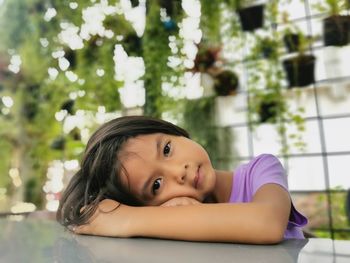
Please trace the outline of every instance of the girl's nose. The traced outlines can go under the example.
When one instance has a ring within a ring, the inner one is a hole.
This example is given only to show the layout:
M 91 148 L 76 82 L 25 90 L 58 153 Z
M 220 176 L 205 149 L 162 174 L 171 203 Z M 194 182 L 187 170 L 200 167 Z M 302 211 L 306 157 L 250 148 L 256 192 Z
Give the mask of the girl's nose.
M 165 172 L 166 176 L 167 175 L 179 184 L 185 184 L 187 177 L 188 165 L 178 166 L 180 165 L 175 165 L 173 166 L 168 166 Z
M 183 184 L 185 183 L 187 176 L 188 165 L 186 164 L 180 171 L 178 175 L 177 174 L 178 183 Z

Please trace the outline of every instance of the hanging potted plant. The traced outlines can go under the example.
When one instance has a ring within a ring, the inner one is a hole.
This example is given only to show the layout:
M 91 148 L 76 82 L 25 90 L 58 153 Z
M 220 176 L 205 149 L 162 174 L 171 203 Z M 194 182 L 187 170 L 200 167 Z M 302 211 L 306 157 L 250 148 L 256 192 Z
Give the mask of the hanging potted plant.
M 223 70 L 214 76 L 214 87 L 215 91 L 218 96 L 225 96 L 232 95 L 236 94 L 238 87 L 238 78 L 234 71 L 228 70 Z
M 214 70 L 215 72 L 216 65 L 220 59 L 220 55 L 221 47 L 208 46 L 208 45 L 202 43 L 198 45 L 198 51 L 194 60 L 194 66 L 191 71 L 197 72 L 206 73 L 210 72 Z
M 277 123 L 283 119 L 287 110 L 285 99 L 282 91 L 283 87 L 281 83 L 282 77 L 281 71 L 277 65 L 277 61 L 271 61 L 271 68 L 261 67 L 260 66 L 259 71 L 263 73 L 263 76 L 252 76 L 250 85 L 254 85 L 249 90 L 250 95 L 249 106 L 250 111 L 251 115 L 250 119 L 255 123 Z M 266 83 L 263 89 L 255 87 L 262 85 L 262 78 L 266 79 Z
M 77 55 L 75 50 L 70 49 L 66 49 L 65 52 L 65 56 L 64 54 L 65 58 L 69 61 L 70 68 L 73 70 L 75 70 L 77 65 Z
M 137 32 L 131 32 L 125 36 L 123 40 L 123 47 L 126 52 L 129 56 L 142 56 L 142 43 L 141 38 L 135 33 Z
M 212 92 L 208 91 L 214 89 L 215 93 L 219 96 L 223 96 L 234 95 L 238 88 L 238 76 L 232 70 L 224 69 L 222 67 L 224 63 L 220 56 L 221 47 L 209 47 L 203 44 L 199 46 L 198 51 L 194 61 L 194 66 L 192 70 L 194 72 L 201 72 L 201 85 L 205 91 L 206 94 L 212 94 Z
M 265 124 L 274 127 L 279 136 L 276 138 L 280 143 L 280 150 L 281 154 L 285 154 L 289 153 L 289 148 L 293 145 L 297 145 L 298 150 L 303 151 L 305 144 L 303 141 L 302 134 L 304 130 L 304 120 L 302 116 L 303 109 L 291 110 L 288 104 L 285 83 L 285 76 L 283 67 L 281 63 L 281 52 L 283 35 L 283 31 L 271 30 L 270 35 L 262 37 L 256 34 L 256 44 L 252 50 L 252 54 L 253 58 L 264 57 L 268 59 L 260 59 L 251 61 L 247 61 L 248 109 L 248 119 L 249 127 L 253 132 L 256 127 Z M 276 17 L 279 13 L 276 6 L 269 6 L 275 3 L 269 3 L 265 6 L 267 11 L 272 10 L 270 19 L 272 24 Z M 290 137 L 287 133 L 287 126 L 296 128 L 294 133 Z M 305 39 L 303 47 L 306 48 L 307 44 Z M 298 49 L 301 53 L 303 55 L 303 49 Z
M 139 1 L 137 0 L 130 0 L 131 6 L 134 8 L 138 6 L 139 6 Z
M 321 12 L 328 12 L 329 16 L 323 20 L 323 38 L 325 46 L 342 46 L 347 45 L 350 41 L 350 16 L 341 14 L 349 8 L 350 4 L 348 0 L 326 0 L 316 4 L 315 7 L 317 9 Z
M 249 78 L 249 108 L 248 115 L 250 127 L 251 130 L 262 124 L 271 124 L 275 127 L 278 134 L 281 145 L 281 154 L 287 154 L 290 150 L 290 146 L 293 145 L 300 151 L 304 151 L 306 146 L 302 136 L 305 129 L 305 122 L 303 116 L 304 109 L 301 107 L 291 111 L 286 99 L 286 94 L 283 82 L 284 75 L 283 70 L 278 60 L 270 60 L 268 61 L 261 61 L 253 66 L 258 68 L 259 72 L 253 72 Z M 295 132 L 291 134 L 287 134 L 286 129 L 286 123 L 295 128 Z M 288 137 L 288 143 L 286 140 Z
M 171 0 L 173 1 L 165 0 L 159 0 L 159 3 L 160 7 L 165 9 L 167 13 L 167 15 L 172 17 L 173 16 L 178 16 L 182 11 L 181 2 L 183 1 L 179 0 Z
M 280 44 L 279 40 L 277 39 L 275 35 L 271 36 L 265 37 L 256 36 L 256 44 L 252 51 L 252 55 L 253 59 L 257 59 L 262 57 L 266 59 L 275 59 L 278 57 Z
M 285 24 L 285 28 L 282 32 L 283 38 L 283 42 L 287 52 L 290 53 L 298 52 L 300 49 L 300 44 L 302 36 L 302 34 L 301 30 L 292 23 L 291 23 L 289 19 L 289 15 L 287 12 L 283 12 L 282 15 L 282 23 Z
M 241 24 L 242 30 L 245 31 L 253 31 L 264 26 L 264 12 L 265 4 L 259 4 L 258 1 L 246 0 L 236 0 L 235 4 L 237 12 L 238 13 Z
M 277 60 L 279 56 L 281 44 L 280 35 L 278 31 L 277 31 L 275 27 L 269 27 L 264 30 L 254 35 L 255 39 L 255 44 L 253 48 L 251 53 L 252 57 L 251 59 L 258 59 L 263 58 L 271 60 Z M 266 20 L 268 24 L 275 25 L 277 20 L 278 8 L 278 1 L 272 1 L 266 4 Z
M 295 56 L 288 58 L 283 61 L 283 65 L 290 88 L 295 87 L 302 87 L 307 86 L 315 82 L 315 73 L 314 75 L 316 57 L 311 54 L 306 54 L 305 51 L 311 42 L 311 38 L 304 36 L 300 34 L 299 41 L 300 42 L 298 47 L 299 54 Z
M 75 100 L 69 99 L 65 101 L 64 101 L 61 106 L 61 110 L 66 110 L 68 114 L 73 115 L 74 113 L 74 108 Z
M 274 93 L 268 92 L 263 94 L 262 94 L 260 98 L 259 99 L 257 112 L 258 114 L 258 121 L 261 123 L 276 123 L 278 119 L 279 114 L 284 111 L 284 104 L 282 99 Z
M 60 137 L 55 138 L 52 142 L 50 146 L 50 148 L 55 150 L 59 150 L 63 151 L 65 149 L 66 143 L 66 139 L 62 136 L 58 136 Z
M 315 82 L 314 71 L 316 58 L 312 55 L 300 55 L 284 60 L 283 63 L 289 85 L 290 88 L 295 87 L 302 87 L 307 86 Z
M 283 40 L 285 46 L 289 54 L 290 53 L 297 52 L 299 48 L 300 37 L 298 33 L 295 33 L 289 32 L 284 35 Z

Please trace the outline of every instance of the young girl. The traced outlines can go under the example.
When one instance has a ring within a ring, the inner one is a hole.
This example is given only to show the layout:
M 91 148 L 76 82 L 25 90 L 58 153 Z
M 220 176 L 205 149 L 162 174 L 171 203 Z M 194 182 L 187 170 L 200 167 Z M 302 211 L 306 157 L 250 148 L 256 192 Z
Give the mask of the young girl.
M 93 134 L 88 143 L 81 164 L 81 168 L 72 178 L 62 196 L 56 219 L 63 225 L 79 234 L 84 234 L 119 237 L 132 237 L 136 236 L 195 241 L 232 242 L 262 244 L 276 243 L 289 238 L 304 238 L 301 228 L 308 220 L 294 208 L 288 191 L 285 171 L 277 158 L 272 155 L 264 154 L 237 168 L 235 172 L 214 170 L 207 153 L 200 145 L 190 139 L 186 131 L 168 122 L 143 116 L 130 116 L 115 119 L 103 125 Z

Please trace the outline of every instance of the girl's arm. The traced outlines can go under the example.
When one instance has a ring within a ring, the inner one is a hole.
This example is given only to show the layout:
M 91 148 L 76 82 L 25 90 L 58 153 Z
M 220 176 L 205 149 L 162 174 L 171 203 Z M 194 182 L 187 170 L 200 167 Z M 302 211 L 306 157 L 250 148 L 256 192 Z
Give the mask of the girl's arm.
M 113 209 L 119 204 L 112 200 L 105 200 L 100 203 L 99 209 L 92 218 L 89 224 L 77 227 L 74 231 L 80 234 L 87 234 L 107 236 L 126 237 L 131 237 L 136 236 L 195 241 L 234 242 L 244 243 L 267 244 L 276 243 L 282 240 L 287 225 L 291 207 L 291 202 L 288 192 L 278 185 L 274 184 L 266 184 L 259 189 L 255 194 L 253 202 L 249 203 L 239 203 L 235 204 L 225 203 L 190 205 L 181 206 L 163 207 L 159 206 L 139 207 L 134 207 L 122 205 L 117 209 Z M 100 212 L 102 211 L 112 211 L 110 212 Z

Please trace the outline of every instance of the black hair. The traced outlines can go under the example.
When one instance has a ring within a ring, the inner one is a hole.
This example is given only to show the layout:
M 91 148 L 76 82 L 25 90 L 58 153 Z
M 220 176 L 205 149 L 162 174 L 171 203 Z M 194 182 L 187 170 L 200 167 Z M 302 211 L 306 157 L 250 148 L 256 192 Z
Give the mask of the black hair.
M 72 178 L 68 184 L 60 200 L 60 204 L 56 215 L 57 221 L 66 227 L 80 225 L 87 223 L 96 210 L 101 200 L 108 199 L 112 199 L 120 203 L 133 206 L 139 206 L 142 204 L 120 183 L 120 175 L 123 168 L 119 155 L 126 141 L 137 136 L 157 133 L 161 133 L 178 136 L 183 136 L 189 138 L 189 134 L 183 129 L 169 122 L 162 120 L 144 116 L 127 116 L 114 119 L 104 124 L 94 132 L 88 142 L 81 161 L 80 169 Z

